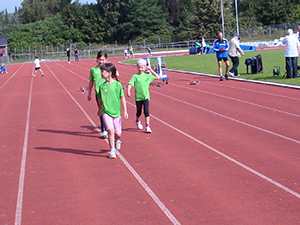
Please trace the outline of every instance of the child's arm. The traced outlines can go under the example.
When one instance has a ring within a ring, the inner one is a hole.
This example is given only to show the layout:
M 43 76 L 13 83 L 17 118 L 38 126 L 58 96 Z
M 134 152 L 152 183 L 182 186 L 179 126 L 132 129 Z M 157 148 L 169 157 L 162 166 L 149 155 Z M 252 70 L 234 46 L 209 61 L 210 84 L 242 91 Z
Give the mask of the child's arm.
M 99 117 L 102 115 L 102 111 L 101 108 L 103 104 L 102 100 L 99 96 L 98 98 L 98 113 L 97 113 Z
M 128 119 L 128 115 L 127 110 L 126 100 L 124 96 L 122 96 L 121 99 L 121 103 L 123 110 L 124 114 L 124 118 L 127 119 Z
M 150 67 L 147 67 L 147 69 L 151 72 L 153 76 L 155 76 L 156 79 L 160 79 L 159 75 Z
M 92 99 L 91 94 L 94 83 L 93 79 L 92 81 L 91 79 L 89 82 L 88 94 L 88 98 L 87 96 L 88 101 L 90 101 Z
M 127 96 L 130 97 L 131 95 L 131 89 L 133 87 L 129 84 L 128 83 L 128 87 Z

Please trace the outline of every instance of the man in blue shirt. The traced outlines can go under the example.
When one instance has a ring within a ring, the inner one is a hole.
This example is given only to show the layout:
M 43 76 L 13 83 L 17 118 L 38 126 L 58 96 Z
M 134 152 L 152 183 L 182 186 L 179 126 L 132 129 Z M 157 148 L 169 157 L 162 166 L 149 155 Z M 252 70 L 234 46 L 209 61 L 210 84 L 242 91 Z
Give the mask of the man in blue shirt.
M 222 70 L 222 59 L 225 63 L 226 67 L 225 79 L 228 80 L 228 74 L 230 63 L 229 65 L 228 55 L 228 51 L 229 47 L 228 40 L 225 38 L 223 38 L 223 34 L 224 33 L 220 32 L 218 34 L 218 39 L 215 40 L 213 44 L 213 48 L 215 52 L 216 50 L 216 55 L 218 63 L 219 73 L 220 77 L 220 81 L 224 80 L 223 79 Z

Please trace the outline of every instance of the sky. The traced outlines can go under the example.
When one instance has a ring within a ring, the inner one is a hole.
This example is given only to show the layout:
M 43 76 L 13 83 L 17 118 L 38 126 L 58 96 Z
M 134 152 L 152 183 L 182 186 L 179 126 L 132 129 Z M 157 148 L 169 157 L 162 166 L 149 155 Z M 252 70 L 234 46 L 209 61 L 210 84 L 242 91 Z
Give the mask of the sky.
M 22 4 L 23 0 L 0 0 L 0 12 L 6 9 L 7 9 L 8 13 L 14 13 L 15 11 L 15 7 L 21 7 L 21 2 Z M 89 3 L 87 4 L 93 3 L 97 3 L 97 1 L 95 0 L 80 0 L 78 1 L 82 4 Z

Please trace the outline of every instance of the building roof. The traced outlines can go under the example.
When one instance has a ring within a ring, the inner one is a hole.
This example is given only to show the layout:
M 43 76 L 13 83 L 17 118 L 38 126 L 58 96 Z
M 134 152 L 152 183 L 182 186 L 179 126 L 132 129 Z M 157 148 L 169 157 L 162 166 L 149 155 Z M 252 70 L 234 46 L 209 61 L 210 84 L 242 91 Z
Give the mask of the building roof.
M 7 35 L 6 34 L 2 34 L 1 36 L 0 34 L 0 46 L 7 46 L 8 42 L 7 44 Z

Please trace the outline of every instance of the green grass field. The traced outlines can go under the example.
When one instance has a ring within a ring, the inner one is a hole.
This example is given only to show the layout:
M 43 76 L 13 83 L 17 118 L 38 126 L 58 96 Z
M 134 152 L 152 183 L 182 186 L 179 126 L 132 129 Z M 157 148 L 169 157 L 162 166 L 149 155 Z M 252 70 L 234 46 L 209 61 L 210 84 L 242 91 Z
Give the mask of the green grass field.
M 253 51 L 245 52 L 245 55 L 240 58 L 240 64 L 238 68 L 240 74 L 241 74 L 240 78 L 280 83 L 287 84 L 296 85 L 300 86 L 300 78 L 294 79 L 287 79 L 283 76 L 285 72 L 285 63 L 284 50 L 268 50 L 266 51 Z M 209 54 L 205 55 L 192 55 L 176 56 L 166 57 L 165 60 L 167 69 L 171 69 L 187 71 L 203 73 L 212 74 L 218 75 L 218 70 L 216 56 L 215 54 Z M 256 74 L 250 74 L 250 66 L 249 69 L 249 73 L 247 74 L 246 66 L 244 62 L 246 58 L 250 58 L 255 56 L 259 54 L 263 55 L 262 56 L 263 66 L 264 72 Z M 273 76 L 273 70 L 274 66 L 279 66 L 281 74 L 280 76 Z M 137 60 L 127 60 L 126 63 L 135 64 Z M 223 74 L 225 74 L 225 65 L 223 62 Z

